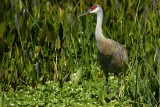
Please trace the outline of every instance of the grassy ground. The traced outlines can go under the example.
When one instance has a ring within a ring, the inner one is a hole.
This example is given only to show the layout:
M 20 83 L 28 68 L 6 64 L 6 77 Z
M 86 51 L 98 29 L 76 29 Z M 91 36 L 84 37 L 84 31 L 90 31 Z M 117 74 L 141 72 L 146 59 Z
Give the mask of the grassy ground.
M 68 82 L 63 84 L 63 87 L 60 87 L 59 84 L 56 83 L 52 81 L 53 82 L 47 82 L 46 84 L 42 85 L 38 85 L 37 90 L 36 90 L 31 87 L 26 87 L 15 92 L 4 93 L 2 97 L 1 95 L 1 105 L 6 106 L 14 106 L 12 107 L 19 106 L 65 106 L 78 106 L 82 107 L 87 106 L 87 107 L 94 106 L 92 107 L 103 106 L 111 106 L 109 107 L 116 106 L 130 106 L 131 101 L 129 98 L 129 97 L 122 95 L 121 97 L 117 97 L 115 93 L 114 92 L 108 95 L 105 94 L 104 86 L 103 82 L 105 82 L 101 79 L 103 81 L 88 81 L 84 80 L 84 81 L 78 84 L 73 84 L 72 82 Z M 108 97 L 107 98 L 107 99 L 104 98 Z

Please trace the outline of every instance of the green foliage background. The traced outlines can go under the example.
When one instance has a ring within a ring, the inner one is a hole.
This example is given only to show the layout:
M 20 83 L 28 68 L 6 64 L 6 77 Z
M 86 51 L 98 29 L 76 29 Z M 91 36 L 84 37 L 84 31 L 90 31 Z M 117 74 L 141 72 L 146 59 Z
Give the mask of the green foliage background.
M 32 0 L 5 0 L 0 3 L 0 82 L 1 100 L 0 104 L 7 107 L 6 102 L 10 105 L 25 106 L 23 105 L 34 106 L 38 105 L 43 106 L 59 105 L 68 106 L 72 105 L 75 106 L 113 106 L 117 104 L 117 106 L 128 106 L 132 105 L 143 106 L 157 106 L 160 102 L 160 51 L 160 16 L 159 12 L 160 6 L 160 2 L 153 0 L 122 0 L 91 0 Z M 120 97 L 117 97 L 114 92 L 117 84 L 117 78 L 110 74 L 111 94 L 106 96 L 104 87 L 105 83 L 103 74 L 97 61 L 97 50 L 95 42 L 94 34 L 96 22 L 96 15 L 89 15 L 79 18 L 77 16 L 88 9 L 94 2 L 102 6 L 104 11 L 103 32 L 107 37 L 115 40 L 122 44 L 124 44 L 128 50 L 129 58 L 128 68 L 121 84 L 121 90 Z M 106 103 L 106 99 L 110 99 L 108 103 Z

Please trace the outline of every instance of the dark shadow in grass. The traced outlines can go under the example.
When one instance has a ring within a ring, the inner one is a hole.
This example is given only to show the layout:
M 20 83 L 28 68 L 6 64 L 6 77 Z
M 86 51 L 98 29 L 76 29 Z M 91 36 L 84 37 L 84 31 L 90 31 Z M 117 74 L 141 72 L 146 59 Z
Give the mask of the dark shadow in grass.
M 116 95 L 114 95 L 110 97 L 106 97 L 105 100 L 107 103 L 113 100 L 119 100 L 119 97 Z

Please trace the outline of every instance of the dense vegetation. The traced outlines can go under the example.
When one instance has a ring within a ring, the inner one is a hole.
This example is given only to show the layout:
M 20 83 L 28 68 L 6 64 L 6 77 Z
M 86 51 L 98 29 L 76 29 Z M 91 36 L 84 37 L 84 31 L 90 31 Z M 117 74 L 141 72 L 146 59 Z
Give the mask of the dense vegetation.
M 160 96 L 160 46 L 160 15 L 159 11 L 160 7 L 160 2 L 155 0 L 102 0 L 54 0 L 3 0 L 0 4 L 0 84 L 0 105 L 3 106 L 77 106 L 130 106 L 158 106 L 160 102 L 159 94 Z M 129 61 L 128 68 L 122 78 L 121 85 L 120 96 L 116 95 L 115 91 L 117 84 L 117 77 L 111 74 L 109 79 L 111 87 L 111 92 L 108 96 L 105 92 L 105 78 L 97 60 L 97 51 L 94 34 L 96 21 L 96 15 L 89 15 L 79 18 L 77 16 L 88 9 L 94 2 L 102 6 L 104 11 L 103 32 L 107 38 L 111 38 L 124 45 L 128 49 Z

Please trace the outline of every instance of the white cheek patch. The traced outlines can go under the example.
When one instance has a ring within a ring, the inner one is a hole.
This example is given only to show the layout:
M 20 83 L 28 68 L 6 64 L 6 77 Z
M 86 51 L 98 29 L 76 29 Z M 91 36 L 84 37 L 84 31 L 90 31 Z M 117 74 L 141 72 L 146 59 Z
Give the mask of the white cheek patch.
M 92 13 L 96 13 L 98 10 L 98 8 L 95 9 L 89 12 Z

